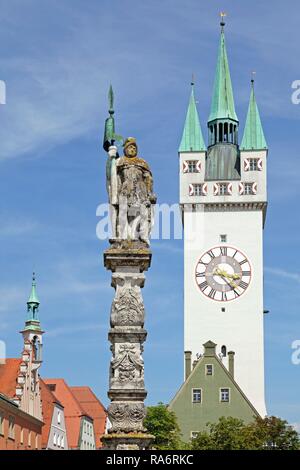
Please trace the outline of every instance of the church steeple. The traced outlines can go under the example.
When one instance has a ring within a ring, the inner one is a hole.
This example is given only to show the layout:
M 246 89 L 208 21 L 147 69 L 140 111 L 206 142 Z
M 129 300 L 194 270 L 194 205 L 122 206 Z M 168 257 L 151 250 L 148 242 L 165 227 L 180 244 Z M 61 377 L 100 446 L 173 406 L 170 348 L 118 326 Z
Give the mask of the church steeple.
M 179 148 L 179 152 L 204 151 L 206 150 L 206 148 L 203 137 L 197 109 L 195 100 L 194 91 L 194 80 L 192 80 L 191 85 L 191 92 L 185 123 L 182 137 L 181 142 Z
M 236 115 L 228 60 L 226 48 L 224 29 L 225 24 L 224 19 L 225 14 L 221 14 L 222 18 L 221 25 L 221 33 L 216 70 L 213 93 L 210 113 L 208 121 L 209 135 L 209 145 L 213 145 L 219 143 L 228 143 L 237 144 L 238 117 Z
M 40 323 L 38 313 L 39 306 L 40 304 L 36 291 L 36 282 L 35 273 L 33 273 L 32 281 L 32 285 L 31 292 L 29 298 L 27 302 L 27 311 L 28 313 L 25 328 L 25 330 L 31 329 L 40 330 Z
M 40 303 L 37 295 L 36 288 L 36 282 L 35 273 L 33 273 L 32 280 L 32 285 L 30 294 L 29 298 L 27 302 L 27 318 L 25 322 L 25 327 L 21 332 L 23 336 L 24 342 L 24 347 L 26 351 L 32 350 L 32 359 L 35 363 L 40 365 L 42 361 L 42 336 L 44 332 L 41 329 L 39 317 L 38 312 Z
M 251 81 L 251 91 L 246 122 L 244 133 L 241 145 L 241 150 L 267 150 L 267 144 L 266 142 L 258 108 L 256 101 L 254 89 L 254 78 Z

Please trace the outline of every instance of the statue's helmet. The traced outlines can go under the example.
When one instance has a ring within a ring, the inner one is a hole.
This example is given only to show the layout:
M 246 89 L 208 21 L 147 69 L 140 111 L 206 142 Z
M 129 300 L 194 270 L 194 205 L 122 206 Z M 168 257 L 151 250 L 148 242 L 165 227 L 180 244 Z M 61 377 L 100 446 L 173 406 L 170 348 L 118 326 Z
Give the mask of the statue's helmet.
M 128 137 L 125 141 L 123 145 L 124 151 L 125 153 L 126 148 L 130 145 L 134 145 L 137 149 L 137 145 L 136 140 L 134 137 Z

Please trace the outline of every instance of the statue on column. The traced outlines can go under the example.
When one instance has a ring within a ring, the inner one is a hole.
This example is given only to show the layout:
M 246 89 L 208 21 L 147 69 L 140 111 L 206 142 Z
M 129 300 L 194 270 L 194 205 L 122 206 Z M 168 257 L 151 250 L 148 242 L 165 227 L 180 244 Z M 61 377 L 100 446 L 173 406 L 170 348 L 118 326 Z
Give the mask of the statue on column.
M 108 154 L 106 170 L 107 191 L 109 197 L 112 234 L 112 241 L 122 241 L 128 240 L 142 243 L 149 246 L 149 239 L 154 220 L 154 206 L 156 202 L 156 197 L 153 191 L 153 180 L 151 171 L 147 162 L 138 156 L 138 147 L 135 137 L 128 137 L 123 144 L 124 156 L 119 157 L 118 151 L 115 141 L 121 138 L 115 134 L 112 88 L 110 90 L 110 116 L 106 121 L 105 125 L 104 148 Z

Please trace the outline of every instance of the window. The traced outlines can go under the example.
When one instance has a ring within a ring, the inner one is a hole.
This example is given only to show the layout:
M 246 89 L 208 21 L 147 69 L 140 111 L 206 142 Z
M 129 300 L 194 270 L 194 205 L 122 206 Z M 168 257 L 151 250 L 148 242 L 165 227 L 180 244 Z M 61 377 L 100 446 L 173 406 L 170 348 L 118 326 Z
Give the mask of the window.
M 4 435 L 4 414 L 2 411 L 0 414 L 0 435 Z
M 202 184 L 195 184 L 193 185 L 194 187 L 194 195 L 197 196 L 201 196 L 202 194 Z
M 227 349 L 225 345 L 224 344 L 221 348 L 221 353 L 223 357 L 226 357 L 227 353 Z
M 38 436 L 36 433 L 35 442 L 35 448 L 38 449 Z
M 14 439 L 15 437 L 15 418 L 13 416 L 9 416 L 9 429 L 8 436 L 10 439 Z
M 254 194 L 253 189 L 253 183 L 244 183 L 244 195 L 252 195 Z
M 188 168 L 188 172 L 191 173 L 196 173 L 198 172 L 197 165 L 198 162 L 195 160 L 191 160 L 187 161 Z
M 23 444 L 24 442 L 24 430 L 25 429 L 21 428 L 20 435 L 20 444 Z
M 56 433 L 54 433 L 53 440 L 53 445 L 56 446 L 57 444 L 57 437 Z
M 223 402 L 229 402 L 230 397 L 230 393 L 229 388 L 221 388 L 220 391 L 220 401 Z
M 226 183 L 219 183 L 219 195 L 226 195 L 230 194 L 228 192 L 228 184 Z
M 57 416 L 57 423 L 60 424 L 61 424 L 61 413 L 62 412 L 58 411 Z
M 62 436 L 61 439 L 61 446 L 64 450 L 64 436 Z
M 226 243 L 227 241 L 227 235 L 225 234 L 221 234 L 220 237 L 220 242 L 222 243 Z
M 249 161 L 249 171 L 257 171 L 258 169 L 258 159 L 254 158 L 250 158 Z
M 60 447 L 60 437 L 58 434 L 57 439 L 57 446 Z
M 191 435 L 190 433 L 191 437 L 191 439 L 194 439 L 198 437 L 199 431 L 191 431 Z
M 192 399 L 193 403 L 201 403 L 202 401 L 202 390 L 200 389 L 193 389 L 192 392 Z
M 209 376 L 213 375 L 213 365 L 210 364 L 206 364 L 206 375 Z

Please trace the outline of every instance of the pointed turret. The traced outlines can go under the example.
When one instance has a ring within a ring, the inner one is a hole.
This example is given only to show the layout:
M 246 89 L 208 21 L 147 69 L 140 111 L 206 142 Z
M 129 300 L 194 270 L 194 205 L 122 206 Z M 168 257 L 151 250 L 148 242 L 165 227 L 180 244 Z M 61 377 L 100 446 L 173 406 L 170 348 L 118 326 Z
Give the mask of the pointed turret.
M 42 361 L 42 336 L 44 332 L 41 329 L 38 313 L 40 302 L 37 295 L 36 288 L 36 282 L 35 273 L 33 273 L 32 280 L 32 285 L 30 294 L 29 298 L 27 302 L 27 317 L 24 328 L 21 332 L 23 336 L 25 350 L 29 344 L 29 349 L 33 350 L 32 360 L 39 365 Z
M 194 83 L 192 80 L 191 87 L 191 92 L 185 123 L 182 137 L 181 142 L 179 148 L 179 152 L 186 152 L 205 151 L 206 149 L 203 137 L 197 109 L 195 100 L 194 91 Z
M 38 315 L 38 311 L 40 303 L 36 292 L 36 284 L 35 273 L 33 273 L 32 282 L 32 286 L 30 296 L 27 302 L 27 305 L 28 317 L 27 317 L 25 329 L 40 329 L 40 324 Z
M 224 13 L 222 13 L 221 32 L 213 94 L 210 115 L 208 121 L 208 129 L 209 133 L 208 142 L 208 149 L 206 171 L 206 180 L 236 180 L 240 178 L 240 167 L 238 145 L 238 132 L 239 122 L 235 110 L 234 100 L 225 42 L 224 27 Z
M 219 119 L 226 119 L 228 118 L 234 121 L 238 121 L 237 114 L 236 116 L 233 94 L 230 73 L 226 49 L 224 29 L 225 24 L 222 20 L 221 25 L 221 33 L 216 72 L 214 86 L 210 115 L 208 121 L 209 122 Z
M 267 144 L 266 142 L 258 108 L 256 101 L 254 89 L 254 78 L 251 81 L 251 91 L 246 122 L 244 133 L 241 145 L 241 150 L 267 150 Z

